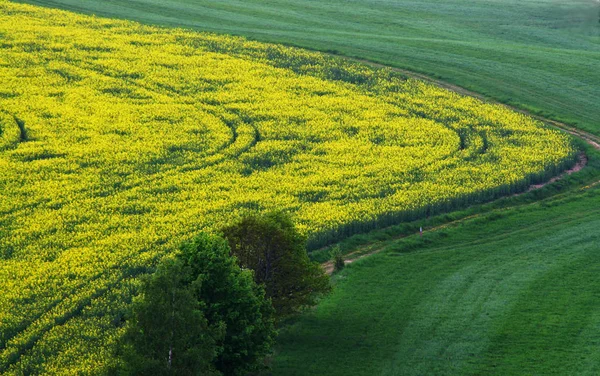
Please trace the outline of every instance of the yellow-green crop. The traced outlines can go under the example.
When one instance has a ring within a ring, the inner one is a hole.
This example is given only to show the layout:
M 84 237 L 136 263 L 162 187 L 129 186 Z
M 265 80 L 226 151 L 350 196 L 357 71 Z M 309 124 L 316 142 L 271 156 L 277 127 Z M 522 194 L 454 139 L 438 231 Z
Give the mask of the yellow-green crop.
M 292 212 L 313 246 L 366 229 L 512 193 L 544 179 L 572 162 L 574 152 L 566 137 L 521 114 L 412 80 L 404 80 L 391 72 L 337 60 L 315 53 L 237 38 L 172 29 L 162 29 L 0 1 L 0 370 L 12 375 L 33 372 L 80 374 L 104 372 L 114 363 L 114 345 L 136 277 L 167 252 L 202 229 L 213 230 L 239 216 L 243 211 L 279 208 Z

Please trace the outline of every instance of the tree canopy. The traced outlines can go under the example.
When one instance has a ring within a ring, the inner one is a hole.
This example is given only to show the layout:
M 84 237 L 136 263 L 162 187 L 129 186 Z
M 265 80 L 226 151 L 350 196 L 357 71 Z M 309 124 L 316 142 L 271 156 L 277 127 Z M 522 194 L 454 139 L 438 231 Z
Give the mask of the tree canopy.
M 273 319 L 273 310 L 270 301 L 266 299 L 263 287 L 255 283 L 251 271 L 241 269 L 224 239 L 203 234 L 192 242 L 184 245 L 174 259 L 167 260 L 144 283 L 143 292 L 134 303 L 123 345 L 124 370 L 126 374 L 155 375 L 243 375 L 261 368 L 263 359 L 271 350 L 275 334 Z
M 305 246 L 306 239 L 299 233 L 289 215 L 280 211 L 259 215 L 253 214 L 245 217 L 237 223 L 223 229 L 224 235 L 228 241 L 232 252 L 237 258 L 241 266 L 254 271 L 254 278 L 257 283 L 265 286 L 266 296 L 271 299 L 278 316 L 286 316 L 298 311 L 303 307 L 315 304 L 315 300 L 319 295 L 330 291 L 329 278 L 318 263 L 310 261 Z

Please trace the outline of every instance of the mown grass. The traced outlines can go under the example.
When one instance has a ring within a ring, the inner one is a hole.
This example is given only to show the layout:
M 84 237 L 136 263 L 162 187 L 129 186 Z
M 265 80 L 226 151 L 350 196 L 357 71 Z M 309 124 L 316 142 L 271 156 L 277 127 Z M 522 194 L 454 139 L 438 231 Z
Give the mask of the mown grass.
M 273 370 L 274 375 L 364 375 L 549 374 L 598 374 L 600 355 L 598 344 L 600 319 L 600 188 L 579 189 L 506 210 L 496 210 L 465 221 L 458 225 L 389 242 L 383 252 L 359 260 L 349 265 L 335 277 L 335 291 L 314 310 L 305 314 L 282 330 Z
M 385 248 L 382 252 L 354 262 L 334 277 L 336 288 L 316 309 L 305 314 L 283 329 L 279 338 L 273 375 L 371 375 L 540 374 L 597 374 L 599 370 L 598 334 L 600 330 L 600 230 L 600 184 L 596 184 L 600 167 L 600 154 L 589 147 L 584 147 L 590 159 L 585 169 L 560 181 L 524 195 L 506 198 L 491 203 L 409 224 L 403 224 L 350 238 L 340 244 L 346 253 L 360 249 Z M 415 234 L 421 224 L 427 229 L 422 237 Z
M 389 246 L 393 247 L 398 246 L 398 240 L 408 237 L 419 232 L 420 227 L 426 232 L 448 227 L 456 227 L 466 220 L 492 213 L 496 215 L 501 212 L 535 204 L 543 200 L 551 198 L 564 198 L 581 191 L 582 187 L 595 183 L 600 179 L 600 153 L 582 140 L 574 139 L 576 147 L 588 157 L 587 166 L 576 174 L 566 174 L 556 182 L 528 192 L 517 195 L 507 196 L 485 204 L 473 205 L 463 209 L 437 215 L 409 222 L 403 222 L 395 225 L 372 231 L 354 235 L 344 239 L 335 245 L 314 250 L 309 253 L 312 260 L 323 263 L 331 259 L 330 252 L 334 246 L 339 247 L 342 253 L 348 258 L 354 259 L 359 256 L 376 252 Z M 420 244 L 418 238 L 404 239 L 401 247 L 405 250 Z
M 336 0 L 321 2 L 310 0 L 275 0 L 267 2 L 260 0 L 167 0 L 159 2 L 152 0 L 127 1 L 93 0 L 23 0 L 29 3 L 107 16 L 126 18 L 154 24 L 185 27 L 246 36 L 265 41 L 278 42 L 367 59 L 428 74 L 500 100 L 599 134 L 600 104 L 600 42 L 599 3 L 592 0 L 561 1 L 557 0 L 508 0 L 500 2 L 483 0 L 416 1 Z

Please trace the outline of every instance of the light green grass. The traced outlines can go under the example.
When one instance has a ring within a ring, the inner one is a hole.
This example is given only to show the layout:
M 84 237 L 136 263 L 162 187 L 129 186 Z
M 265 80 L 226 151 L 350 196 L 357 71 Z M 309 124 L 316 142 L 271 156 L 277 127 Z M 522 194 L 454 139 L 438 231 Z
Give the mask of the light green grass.
M 278 339 L 279 351 L 275 358 L 274 375 L 447 375 L 598 374 L 600 370 L 600 223 L 600 190 L 593 189 L 561 198 L 548 199 L 511 210 L 490 213 L 465 222 L 459 226 L 391 242 L 384 252 L 356 261 L 338 275 L 334 292 L 316 308 L 285 328 Z
M 26 0 L 25 2 L 106 16 L 126 18 L 154 24 L 188 27 L 203 30 L 242 35 L 265 41 L 279 42 L 368 59 L 429 74 L 492 97 L 577 126 L 600 135 L 600 42 L 599 3 L 594 0 L 395 0 L 333 0 L 327 1 L 305 0 L 128 0 Z

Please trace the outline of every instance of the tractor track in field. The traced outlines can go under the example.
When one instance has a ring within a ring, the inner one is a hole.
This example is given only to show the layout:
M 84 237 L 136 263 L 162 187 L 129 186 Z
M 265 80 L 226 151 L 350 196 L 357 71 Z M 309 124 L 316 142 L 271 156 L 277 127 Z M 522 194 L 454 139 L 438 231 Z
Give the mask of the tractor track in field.
M 541 188 L 549 184 L 553 183 L 562 179 L 567 176 L 577 172 L 583 169 L 587 165 L 588 159 L 586 153 L 580 153 L 578 156 L 578 160 L 576 164 L 568 170 L 552 178 L 548 181 L 543 183 L 535 184 L 531 185 L 525 192 L 518 194 L 516 196 Z
M 424 74 L 419 73 L 374 62 L 369 60 L 342 56 L 330 54 L 331 56 L 363 64 L 377 68 L 385 68 L 401 74 L 409 78 L 416 79 L 459 94 L 476 98 L 484 102 L 503 106 L 516 112 L 524 114 L 542 122 L 551 127 L 558 129 L 582 140 L 595 149 L 600 151 L 600 137 L 558 121 L 549 119 L 519 108 L 499 102 L 481 94 L 444 81 L 435 79 Z M 344 255 L 344 263 L 349 264 L 360 259 L 380 252 L 386 249 L 388 242 L 398 240 L 416 234 L 403 234 L 384 241 L 379 241 L 362 246 L 354 251 Z M 580 153 L 578 157 L 578 161 L 573 167 L 548 181 L 543 183 L 532 185 L 525 191 L 512 196 L 519 196 L 560 180 L 565 177 L 581 170 L 587 165 L 588 159 L 585 153 Z M 479 213 L 462 218 L 437 226 L 423 229 L 429 231 L 436 231 L 447 227 L 454 226 L 466 221 L 490 213 Z M 334 266 L 332 261 L 328 261 L 321 264 L 326 273 L 330 275 L 334 272 Z M 595 181 L 580 189 L 585 190 L 600 185 L 600 181 Z M 505 210 L 513 207 L 500 209 Z
M 547 125 L 561 130 L 583 140 L 594 148 L 600 151 L 600 137 L 566 124 L 562 122 L 546 118 L 542 116 L 534 114 L 529 111 L 497 101 L 489 97 L 454 84 L 439 80 L 423 74 L 400 68 L 393 67 L 379 63 L 364 59 L 329 54 L 330 56 L 367 65 L 376 68 L 385 68 L 403 75 L 409 78 L 415 79 L 429 83 L 441 88 L 466 96 L 474 97 L 484 102 L 503 106 L 519 113 L 524 114 L 542 122 Z

